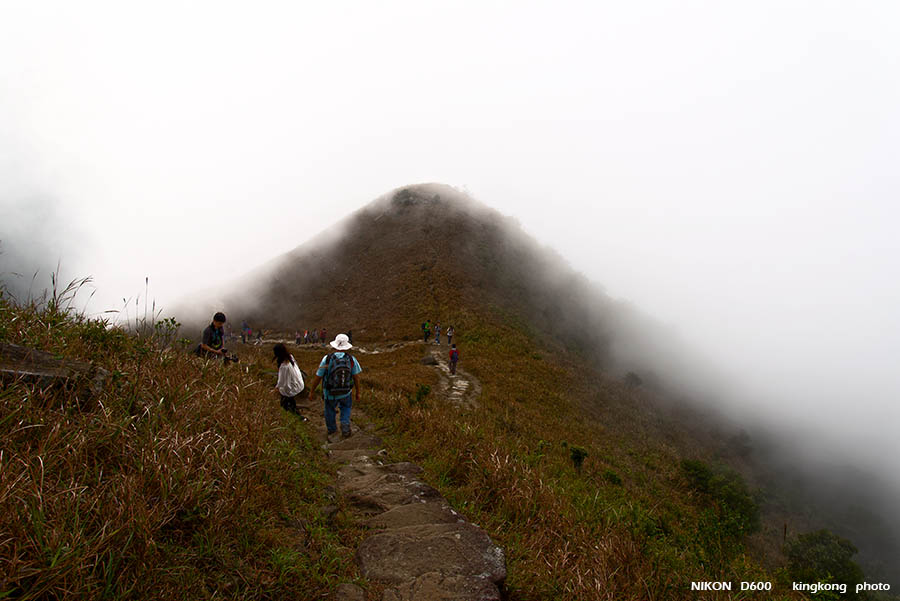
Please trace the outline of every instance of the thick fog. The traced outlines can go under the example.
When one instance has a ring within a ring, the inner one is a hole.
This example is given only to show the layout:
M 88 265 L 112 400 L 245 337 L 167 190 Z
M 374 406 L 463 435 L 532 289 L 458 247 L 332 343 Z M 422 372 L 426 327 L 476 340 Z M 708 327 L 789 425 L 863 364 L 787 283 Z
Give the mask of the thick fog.
M 671 328 L 733 379 L 733 397 L 749 416 L 778 423 L 815 457 L 851 458 L 896 479 L 900 415 L 900 256 L 897 158 L 900 154 L 900 5 L 892 2 L 722 2 L 620 3 L 284 3 L 155 3 L 140 9 L 127 3 L 4 3 L 0 8 L 0 265 L 7 287 L 18 291 L 61 261 L 64 275 L 94 277 L 93 311 L 120 308 L 123 298 L 143 294 L 146 276 L 158 305 L 172 305 L 185 294 L 211 287 L 293 248 L 387 190 L 411 183 L 437 180 L 456 186 L 508 215 L 616 298 L 625 299 Z

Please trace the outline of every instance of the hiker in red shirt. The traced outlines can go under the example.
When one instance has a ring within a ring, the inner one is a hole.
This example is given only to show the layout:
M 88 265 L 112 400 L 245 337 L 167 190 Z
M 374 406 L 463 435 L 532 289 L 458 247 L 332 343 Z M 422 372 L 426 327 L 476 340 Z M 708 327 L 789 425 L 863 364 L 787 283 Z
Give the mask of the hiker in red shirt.
M 453 344 L 449 353 L 450 365 L 450 373 L 454 376 L 456 373 L 456 369 L 459 358 L 459 353 L 457 349 L 455 344 Z

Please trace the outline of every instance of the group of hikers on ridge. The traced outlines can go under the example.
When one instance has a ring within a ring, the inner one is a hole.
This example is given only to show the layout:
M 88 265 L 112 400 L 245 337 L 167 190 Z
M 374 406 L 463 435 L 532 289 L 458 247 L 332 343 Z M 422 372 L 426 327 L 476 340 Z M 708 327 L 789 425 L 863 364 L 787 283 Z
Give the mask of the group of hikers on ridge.
M 363 371 L 359 361 L 349 352 L 353 347 L 351 337 L 341 332 L 329 344 L 335 350 L 322 358 L 308 387 L 304 382 L 303 373 L 283 343 L 277 343 L 273 348 L 274 360 L 278 367 L 278 376 L 274 390 L 281 394 L 281 408 L 298 415 L 304 422 L 309 420 L 298 411 L 297 400 L 305 390 L 310 401 L 314 401 L 316 390 L 321 382 L 324 405 L 324 416 L 329 443 L 337 440 L 338 425 L 337 420 L 339 413 L 341 436 L 345 438 L 351 436 L 351 416 L 353 397 L 359 402 L 360 394 L 359 374 Z M 199 356 L 209 358 L 222 358 L 226 364 L 230 361 L 237 362 L 237 357 L 230 355 L 224 346 L 226 316 L 221 312 L 216 312 L 210 324 L 203 331 L 201 340 L 194 352 Z M 450 326 L 447 330 L 448 343 L 451 347 L 449 353 L 450 373 L 455 375 L 460 353 L 452 342 L 454 328 Z M 426 321 L 423 325 L 426 344 L 430 333 L 430 323 Z M 439 345 L 440 324 L 435 325 L 435 340 Z M 242 325 L 242 335 L 247 325 L 245 321 Z M 326 334 L 323 328 L 319 335 Z M 297 341 L 301 339 L 297 331 Z
M 295 344 L 327 344 L 327 331 L 324 327 L 320 329 L 304 330 L 302 333 L 298 330 L 295 331 Z M 346 334 L 350 343 L 352 344 L 352 330 L 348 330 Z
M 441 344 L 440 337 L 441 331 L 442 331 L 440 322 L 436 322 L 433 327 L 429 320 L 427 320 L 421 324 L 424 337 L 424 342 L 428 343 L 432 333 L 432 328 L 434 335 L 434 343 L 439 345 Z M 446 331 L 448 345 L 452 345 L 452 338 L 455 332 L 454 328 L 451 324 Z
M 459 360 L 459 354 L 456 345 L 451 342 L 455 332 L 455 328 L 451 325 L 446 329 L 447 342 L 450 347 L 449 358 L 450 373 L 455 376 L 457 364 Z M 427 344 L 432 333 L 431 321 L 427 320 L 421 324 L 424 337 L 424 342 Z M 440 345 L 441 324 L 437 321 L 433 327 L 434 339 L 434 343 Z

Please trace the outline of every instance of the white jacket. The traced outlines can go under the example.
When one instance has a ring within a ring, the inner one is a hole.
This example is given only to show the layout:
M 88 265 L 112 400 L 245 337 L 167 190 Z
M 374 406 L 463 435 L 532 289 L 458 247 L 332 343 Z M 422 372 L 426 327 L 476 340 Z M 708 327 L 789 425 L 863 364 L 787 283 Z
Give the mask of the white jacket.
M 284 361 L 279 368 L 278 379 L 276 386 L 281 394 L 286 397 L 294 397 L 304 390 L 305 387 L 300 370 L 296 363 L 291 361 Z

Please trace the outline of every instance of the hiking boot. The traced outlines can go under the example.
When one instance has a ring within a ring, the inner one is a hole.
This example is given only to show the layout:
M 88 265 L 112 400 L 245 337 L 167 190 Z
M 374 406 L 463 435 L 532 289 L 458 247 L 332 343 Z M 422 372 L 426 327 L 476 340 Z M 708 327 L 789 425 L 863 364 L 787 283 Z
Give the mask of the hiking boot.
M 345 439 L 350 437 L 352 434 L 351 430 L 349 429 L 342 431 L 341 437 Z
M 333 432 L 329 432 L 327 435 L 327 441 L 328 443 L 332 443 L 336 442 L 340 440 L 340 438 L 337 431 Z

